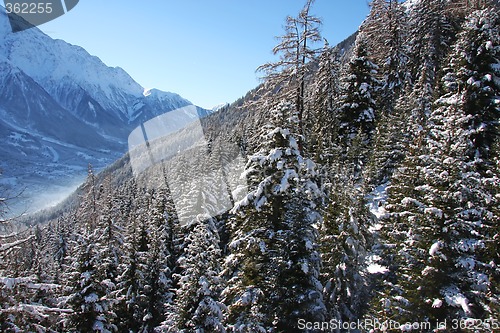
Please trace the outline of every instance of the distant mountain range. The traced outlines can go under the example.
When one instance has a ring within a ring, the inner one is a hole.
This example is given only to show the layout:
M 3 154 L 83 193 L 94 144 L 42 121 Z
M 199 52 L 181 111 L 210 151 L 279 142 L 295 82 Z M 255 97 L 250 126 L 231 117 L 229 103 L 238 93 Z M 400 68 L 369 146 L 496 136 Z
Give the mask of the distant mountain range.
M 69 44 L 61 40 L 54 40 L 36 28 L 13 33 L 4 8 L 0 6 L 0 140 L 0 168 L 2 172 L 0 179 L 0 189 L 12 195 L 22 192 L 12 205 L 14 213 L 24 210 L 33 211 L 56 199 L 62 193 L 69 193 L 85 176 L 88 164 L 101 169 L 124 154 L 127 149 L 127 137 L 135 127 L 144 122 L 166 112 L 192 104 L 177 94 L 152 89 L 147 91 L 130 77 L 123 69 L 108 67 L 98 58 L 87 53 L 83 48 Z M 198 108 L 200 117 L 210 111 Z M 26 24 L 20 18 L 18 24 Z

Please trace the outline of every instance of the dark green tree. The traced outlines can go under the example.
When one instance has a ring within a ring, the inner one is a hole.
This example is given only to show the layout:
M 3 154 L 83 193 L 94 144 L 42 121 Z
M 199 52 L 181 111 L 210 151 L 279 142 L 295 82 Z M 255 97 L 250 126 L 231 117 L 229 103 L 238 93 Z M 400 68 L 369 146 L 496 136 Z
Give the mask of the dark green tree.
M 317 231 L 314 225 L 320 219 L 317 204 L 321 195 L 316 178 L 315 164 L 310 160 L 303 158 L 300 153 L 297 138 L 298 119 L 294 106 L 288 103 L 283 103 L 271 111 L 271 121 L 259 137 L 265 140 L 261 143 L 258 152 L 250 157 L 246 170 L 250 183 L 250 191 L 246 198 L 236 204 L 234 210 L 237 215 L 231 226 L 230 256 L 226 261 L 226 271 L 229 275 L 228 285 L 222 294 L 228 307 L 228 329 L 237 332 L 274 331 L 283 332 L 296 331 L 298 318 L 302 318 L 309 321 L 317 321 L 325 318 L 325 312 L 319 280 L 320 259 L 317 250 Z
M 428 130 L 419 149 L 414 150 L 394 177 L 392 186 L 389 192 L 388 219 L 383 231 L 387 253 L 384 258 L 389 265 L 390 273 L 387 277 L 392 286 L 385 294 L 378 315 L 387 315 L 400 321 L 414 321 L 425 316 L 432 322 L 436 320 L 471 319 L 488 319 L 492 317 L 498 302 L 495 280 L 498 275 L 498 245 L 492 241 L 497 233 L 499 218 L 497 214 L 499 177 L 493 143 L 497 140 L 498 124 L 494 119 L 498 119 L 499 109 L 494 104 L 499 92 L 497 83 L 491 78 L 498 77 L 498 13 L 492 9 L 473 12 L 467 19 L 450 58 L 450 67 L 443 79 L 442 94 L 429 118 Z
M 179 283 L 179 287 L 176 292 L 176 297 L 172 309 L 175 313 L 172 325 L 164 325 L 162 330 L 168 332 L 226 332 L 222 322 L 224 305 L 218 301 L 223 284 L 220 274 L 221 251 L 219 247 L 220 240 L 214 219 L 209 219 L 195 222 L 185 240 L 184 252 L 177 261 L 181 272 L 175 276 Z
M 366 36 L 361 32 L 357 37 L 352 57 L 349 63 L 349 67 L 343 77 L 343 94 L 341 98 L 339 109 L 338 120 L 339 125 L 337 143 L 341 148 L 341 159 L 345 162 L 346 166 L 356 178 L 360 178 L 362 171 L 370 156 L 376 124 L 378 109 L 376 101 L 376 95 L 379 91 L 380 85 L 380 81 L 376 78 L 377 74 L 378 66 L 372 62 L 368 53 Z
M 373 221 L 362 195 L 346 173 L 336 172 L 332 177 L 332 185 L 329 189 L 329 200 L 320 229 L 320 246 L 322 263 L 321 274 L 321 279 L 324 286 L 324 296 L 329 318 L 344 322 L 355 322 L 366 309 L 365 305 L 368 297 L 366 274 L 366 259 L 370 241 L 368 229 Z

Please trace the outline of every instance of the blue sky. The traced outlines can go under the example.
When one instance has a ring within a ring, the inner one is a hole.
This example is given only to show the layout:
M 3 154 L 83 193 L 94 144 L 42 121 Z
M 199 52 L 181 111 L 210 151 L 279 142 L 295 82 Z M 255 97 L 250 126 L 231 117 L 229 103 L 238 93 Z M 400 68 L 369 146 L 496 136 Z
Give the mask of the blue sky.
M 287 15 L 295 16 L 304 5 L 305 0 L 157 0 L 140 1 L 120 0 L 82 0 L 71 12 L 39 27 L 48 35 L 85 48 L 90 54 L 98 56 L 106 65 L 123 67 L 142 87 L 175 92 L 197 105 L 207 108 L 226 102 L 231 102 L 244 95 L 258 84 L 260 74 L 255 73 L 255 69 L 262 64 L 275 59 L 271 51 L 276 44 L 275 36 L 282 35 L 284 20 Z M 323 19 L 322 34 L 332 45 L 342 40 L 357 29 L 369 11 L 368 0 L 316 0 L 311 12 Z

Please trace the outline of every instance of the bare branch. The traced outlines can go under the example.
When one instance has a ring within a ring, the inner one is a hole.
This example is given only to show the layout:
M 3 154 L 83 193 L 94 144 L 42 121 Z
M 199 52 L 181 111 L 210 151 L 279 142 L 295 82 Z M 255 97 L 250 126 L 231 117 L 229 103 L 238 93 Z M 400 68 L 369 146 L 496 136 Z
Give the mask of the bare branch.
M 0 244 L 0 253 L 8 251 L 30 241 L 31 240 L 36 236 L 32 235 L 24 239 L 19 240 L 9 243 L 4 244 Z
M 4 192 L 1 198 L 0 196 L 0 226 L 9 224 L 13 221 L 25 215 L 27 211 L 27 207 L 24 211 L 20 213 L 15 216 L 10 217 L 6 217 L 10 210 L 8 202 L 16 199 L 20 198 L 26 189 L 26 188 L 21 189 L 18 193 L 14 195 L 10 195 L 5 193 Z

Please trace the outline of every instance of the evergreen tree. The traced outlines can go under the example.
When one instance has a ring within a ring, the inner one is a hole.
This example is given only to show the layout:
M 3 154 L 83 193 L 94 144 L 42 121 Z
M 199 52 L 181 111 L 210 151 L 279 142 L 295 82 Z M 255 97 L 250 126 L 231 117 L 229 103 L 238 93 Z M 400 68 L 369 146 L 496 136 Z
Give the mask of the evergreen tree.
M 325 310 L 322 298 L 321 286 L 318 280 L 320 260 L 317 250 L 317 231 L 313 226 L 320 218 L 317 208 L 317 201 L 321 196 L 316 179 L 315 165 L 312 161 L 302 157 L 296 140 L 298 117 L 292 104 L 284 103 L 271 111 L 272 121 L 260 137 L 268 140 L 261 144 L 258 152 L 250 157 L 245 171 L 251 183 L 251 190 L 245 199 L 236 204 L 234 210 L 238 214 L 231 226 L 232 238 L 230 245 L 231 254 L 226 261 L 226 270 L 233 273 L 223 294 L 229 311 L 227 322 L 229 329 L 236 332 L 246 332 L 273 331 L 284 332 L 296 330 L 299 317 L 311 321 L 324 320 Z
M 377 107 L 375 99 L 376 94 L 380 87 L 380 83 L 376 77 L 378 67 L 370 60 L 367 48 L 366 39 L 365 35 L 359 34 L 357 38 L 353 56 L 349 63 L 349 68 L 344 78 L 344 94 L 341 98 L 341 105 L 339 111 L 339 143 L 343 148 L 344 158 L 354 174 L 359 177 L 362 169 L 369 157 L 369 148 L 371 147 L 375 128 Z
M 103 280 L 109 280 L 110 284 L 115 284 L 116 282 L 118 272 L 117 271 L 121 255 L 120 251 L 120 247 L 123 242 L 122 231 L 122 227 L 120 224 L 120 217 L 117 213 L 116 204 L 114 199 L 115 193 L 112 192 L 109 176 L 100 187 L 100 191 L 98 200 L 99 212 L 97 227 L 101 233 L 96 241 L 100 251 L 99 255 L 101 264 L 100 267 L 100 271 Z
M 392 113 L 383 113 L 378 121 L 374 137 L 373 150 L 365 170 L 364 169 L 365 191 L 369 192 L 376 187 L 389 182 L 395 170 L 399 167 L 405 156 L 406 148 L 408 145 L 408 137 L 405 130 L 406 122 L 404 110 L 398 106 L 405 97 L 403 97 L 395 104 L 397 105 Z
M 117 282 L 117 291 L 113 294 L 116 301 L 114 308 L 117 320 L 116 324 L 119 331 L 138 332 L 142 323 L 143 314 L 142 307 L 142 293 L 143 280 L 145 275 L 144 254 L 147 250 L 147 240 L 145 233 L 141 233 L 136 218 L 131 218 L 127 230 L 124 246 L 125 257 L 120 268 L 121 273 Z
M 77 255 L 70 267 L 69 288 L 71 293 L 68 298 L 68 303 L 74 311 L 69 319 L 69 327 L 77 332 L 112 332 L 117 329 L 112 323 L 114 317 L 109 296 L 111 281 L 102 278 L 101 269 L 99 241 L 103 230 L 98 227 L 98 195 L 96 179 L 90 166 L 85 187 L 86 192 L 79 210 L 81 220 L 72 222 L 80 225 L 80 234 L 75 243 L 73 253 Z
M 429 130 L 421 150 L 415 151 L 405 163 L 410 169 L 400 169 L 394 180 L 388 208 L 390 222 L 385 227 L 386 245 L 392 244 L 392 275 L 393 288 L 385 294 L 383 312 L 401 320 L 413 321 L 426 316 L 429 320 L 476 319 L 491 318 L 499 302 L 494 282 L 498 272 L 498 249 L 489 247 L 498 227 L 499 219 L 497 214 L 499 175 L 494 159 L 490 153 L 498 132 L 497 122 L 499 110 L 494 101 L 498 93 L 498 86 L 492 78 L 498 76 L 498 16 L 493 9 L 473 12 L 468 18 L 450 60 L 451 66 L 443 80 L 443 93 L 429 119 Z
M 145 289 L 146 282 L 146 278 L 148 274 L 147 257 L 149 248 L 150 240 L 148 231 L 149 227 L 149 222 L 147 218 L 149 205 L 149 195 L 144 191 L 140 191 L 134 198 L 126 234 L 124 246 L 125 259 L 121 262 L 120 269 L 121 274 L 118 278 L 117 289 L 114 296 L 116 300 L 115 310 L 117 317 L 117 325 L 120 331 L 137 332 L 142 332 L 144 327 L 144 319 L 147 315 L 147 297 Z
M 111 181 L 109 175 L 100 186 L 97 201 L 97 216 L 96 236 L 91 240 L 95 242 L 95 249 L 96 261 L 99 265 L 95 268 L 96 278 L 102 287 L 105 294 L 105 299 L 109 302 L 106 306 L 108 307 L 107 316 L 110 322 L 119 321 L 119 319 L 114 311 L 116 287 L 119 273 L 118 270 L 123 253 L 121 247 L 123 243 L 122 226 L 114 198 L 115 194 L 111 188 Z
M 70 235 L 71 234 L 68 225 L 67 216 L 58 219 L 54 224 L 52 244 L 51 252 L 53 256 L 54 274 L 53 278 L 55 283 L 60 283 L 64 270 L 67 265 L 66 259 L 67 259 L 68 250 Z
M 377 102 L 379 105 L 381 117 L 394 112 L 396 102 L 401 95 L 406 84 L 408 84 L 410 79 L 410 74 L 407 67 L 408 59 L 408 51 L 405 42 L 407 38 L 406 31 L 406 25 L 407 17 L 401 3 L 396 0 L 375 0 L 371 2 L 371 8 L 370 13 L 360 28 L 361 33 L 365 34 L 367 38 L 367 43 L 370 50 L 374 62 L 379 68 L 377 77 L 381 82 L 381 90 L 377 95 Z
M 332 188 L 330 188 L 329 203 L 324 215 L 324 220 L 320 229 L 320 244 L 322 264 L 321 276 L 324 287 L 325 302 L 328 310 L 329 318 L 333 318 L 340 322 L 353 322 L 360 318 L 361 313 L 366 310 L 365 306 L 367 297 L 367 287 L 365 262 L 369 241 L 368 228 L 371 223 L 371 216 L 359 191 L 344 173 L 337 173 L 333 178 Z
M 308 142 L 307 149 L 311 157 L 315 162 L 325 164 L 331 163 L 336 155 L 333 145 L 336 139 L 338 128 L 335 99 L 339 94 L 339 89 L 338 74 L 340 66 L 338 56 L 326 41 L 325 46 L 319 58 L 319 67 L 314 79 L 311 105 L 311 109 L 307 116 L 306 122 Z
M 343 136 L 346 143 L 352 142 L 352 139 L 357 135 L 359 130 L 364 134 L 371 135 L 375 125 L 375 116 L 376 104 L 374 98 L 379 86 L 379 83 L 375 76 L 377 72 L 377 66 L 370 60 L 366 43 L 366 36 L 360 34 L 357 38 L 353 57 L 349 63 L 349 68 L 346 74 L 345 81 L 345 96 L 342 97 L 340 134 Z
M 171 279 L 173 262 L 172 264 L 173 249 L 171 247 L 173 216 L 167 215 L 172 213 L 167 211 L 167 198 L 164 192 L 160 190 L 152 194 L 149 204 L 149 209 L 148 251 L 146 255 L 144 283 L 145 309 L 145 314 L 140 332 L 153 332 L 154 328 L 160 324 L 165 318 L 165 306 L 171 302 L 172 295 L 171 291 L 172 285 Z
M 184 252 L 178 260 L 181 273 L 176 276 L 179 282 L 179 287 L 173 308 L 176 312 L 175 325 L 169 329 L 165 327 L 164 331 L 187 332 L 226 332 L 222 322 L 222 313 L 224 306 L 218 300 L 223 282 L 219 276 L 221 251 L 219 247 L 219 236 L 213 219 L 208 219 L 196 223 L 186 238 Z
M 388 199 L 385 207 L 387 214 L 381 221 L 379 253 L 381 257 L 379 264 L 387 267 L 388 271 L 382 278 L 382 290 L 375 290 L 375 294 L 369 315 L 381 320 L 394 320 L 399 322 L 405 312 L 405 306 L 408 301 L 403 295 L 405 291 L 404 281 L 409 280 L 412 275 L 411 271 L 415 265 L 415 244 L 419 237 L 417 223 L 422 215 L 420 209 L 423 205 L 420 201 L 425 184 L 422 173 L 424 169 L 421 157 L 425 155 L 421 140 L 414 145 L 410 146 L 408 155 L 391 179 L 391 184 L 387 187 Z M 406 286 L 415 289 L 419 286 Z
M 498 7 L 492 7 L 474 12 L 466 18 L 463 31 L 459 35 L 450 60 L 450 69 L 444 77 L 444 95 L 438 100 L 439 106 L 433 119 L 450 122 L 452 127 L 459 127 L 458 134 L 453 136 L 453 154 L 457 161 L 453 166 L 458 168 L 459 175 L 457 192 L 461 191 L 461 196 L 457 198 L 454 223 L 450 229 L 454 230 L 449 246 L 453 251 L 450 256 L 459 270 L 450 274 L 454 279 L 453 286 L 462 292 L 470 303 L 470 313 L 463 309 L 466 315 L 475 318 L 493 318 L 495 312 L 490 308 L 490 304 L 498 305 L 499 299 L 491 282 L 499 271 L 498 243 L 491 241 L 495 236 L 500 220 L 497 214 L 500 175 L 495 161 L 497 157 L 494 144 L 498 137 L 500 110 L 498 99 L 500 92 L 499 76 L 500 48 Z M 489 248 L 486 244 L 496 244 Z
M 68 303 L 73 310 L 67 327 L 77 332 L 112 332 L 116 330 L 116 327 L 110 324 L 112 319 L 107 315 L 110 308 L 109 302 L 106 298 L 106 285 L 101 283 L 97 275 L 97 270 L 100 263 L 96 260 L 97 256 L 95 246 L 93 240 L 95 235 L 89 231 L 81 236 L 77 244 L 78 248 L 78 255 L 72 269 L 72 279 L 68 282 L 70 283 L 71 293 L 68 299 Z
M 427 119 L 430 115 L 434 98 L 435 89 L 439 82 L 439 75 L 442 68 L 442 61 L 447 57 L 449 48 L 457 32 L 455 27 L 447 10 L 447 0 L 422 0 L 415 3 L 412 8 L 412 12 L 409 18 L 408 47 L 409 65 L 411 69 L 411 75 L 413 84 L 408 86 L 408 96 L 410 103 L 409 108 L 406 113 L 411 117 L 407 131 L 414 138 L 418 137 L 419 133 L 424 130 Z
M 122 273 L 118 279 L 118 288 L 115 296 L 117 300 L 116 311 L 118 319 L 117 324 L 121 329 L 126 329 L 130 332 L 138 332 L 143 333 L 152 332 L 165 318 L 165 309 L 171 303 L 172 291 L 172 283 L 171 279 L 172 269 L 172 228 L 173 218 L 168 211 L 168 199 L 165 193 L 160 188 L 157 192 L 142 190 L 138 194 L 134 204 L 134 213 L 130 215 L 130 221 L 124 246 L 126 257 L 120 269 Z

